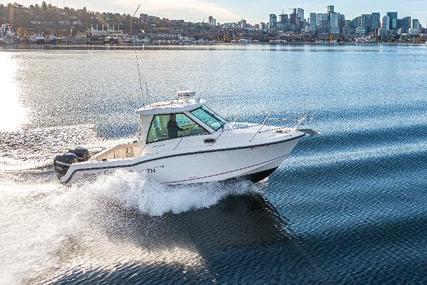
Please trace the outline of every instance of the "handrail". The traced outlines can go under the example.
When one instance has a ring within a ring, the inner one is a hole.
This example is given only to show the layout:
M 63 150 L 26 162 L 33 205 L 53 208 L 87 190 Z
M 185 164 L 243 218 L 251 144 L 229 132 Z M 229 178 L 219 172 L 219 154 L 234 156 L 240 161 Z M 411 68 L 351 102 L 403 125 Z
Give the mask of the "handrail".
M 249 142 L 253 142 L 252 141 L 261 130 L 265 125 L 265 123 L 271 115 L 271 113 L 269 113 L 265 119 L 263 121 L 260 127 L 254 135 L 249 141 Z
M 181 137 L 181 138 L 177 144 L 174 148 L 173 151 L 177 150 L 176 149 L 180 144 L 184 138 L 185 137 Z

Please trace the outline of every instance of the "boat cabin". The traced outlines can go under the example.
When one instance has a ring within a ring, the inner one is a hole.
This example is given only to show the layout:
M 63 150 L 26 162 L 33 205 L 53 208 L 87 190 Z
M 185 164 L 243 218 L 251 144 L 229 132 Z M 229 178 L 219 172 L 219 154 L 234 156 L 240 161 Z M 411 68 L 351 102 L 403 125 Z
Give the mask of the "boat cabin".
M 160 102 L 148 105 L 136 111 L 140 116 L 141 131 L 139 137 L 140 144 L 148 144 L 160 141 L 191 136 L 213 133 L 222 128 L 226 121 L 205 105 L 205 100 L 195 99 L 195 92 L 191 91 L 182 91 L 177 93 L 178 99 L 170 101 Z
M 205 105 L 205 101 L 194 97 L 196 92 L 190 91 L 182 91 L 177 93 L 177 99 L 169 101 L 159 102 L 147 105 L 136 111 L 140 116 L 140 124 L 141 128 L 138 137 L 138 141 L 130 144 L 122 144 L 106 150 L 92 157 L 92 160 L 103 160 L 133 158 L 141 156 L 152 144 L 163 141 L 201 135 L 207 135 L 216 132 L 224 126 L 226 121 Z

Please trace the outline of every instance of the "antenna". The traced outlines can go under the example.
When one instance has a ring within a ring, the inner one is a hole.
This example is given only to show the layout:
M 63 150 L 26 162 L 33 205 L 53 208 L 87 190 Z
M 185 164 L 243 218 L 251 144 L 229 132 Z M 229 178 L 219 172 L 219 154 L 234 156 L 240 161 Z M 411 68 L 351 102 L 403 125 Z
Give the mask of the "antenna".
M 140 68 L 138 56 L 137 50 L 135 48 L 135 53 L 137 65 L 139 81 L 140 88 L 141 94 L 144 98 L 144 95 L 142 83 Z M 147 89 L 147 97 L 148 95 L 148 87 Z M 147 88 L 147 85 L 146 86 Z

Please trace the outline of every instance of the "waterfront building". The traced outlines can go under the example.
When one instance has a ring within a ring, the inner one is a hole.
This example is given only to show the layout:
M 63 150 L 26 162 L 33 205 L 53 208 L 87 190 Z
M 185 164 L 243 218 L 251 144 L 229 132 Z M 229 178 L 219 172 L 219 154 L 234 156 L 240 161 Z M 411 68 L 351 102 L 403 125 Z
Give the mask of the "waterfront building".
M 388 30 L 386 31 L 390 30 L 390 17 L 388 16 L 384 16 L 382 19 L 382 23 L 381 27 L 386 30 Z
M 329 15 L 326 13 L 318 13 L 316 16 L 316 20 L 317 32 L 320 33 L 329 33 Z
M 340 33 L 339 20 L 338 13 L 332 12 L 330 13 L 329 14 L 329 19 L 330 29 L 330 33 L 334 34 L 338 34 Z
M 304 10 L 301 8 L 297 8 L 296 14 L 297 12 L 297 17 L 299 18 L 299 22 L 300 22 L 304 21 L 305 17 L 304 19 Z
M 316 32 L 317 24 L 317 14 L 315 13 L 310 13 L 309 24 L 309 28 L 310 32 Z
M 360 25 L 358 25 L 358 27 L 362 27 L 365 28 L 366 31 L 370 31 L 371 23 L 371 14 L 362 14 L 361 17 L 360 21 Z
M 277 15 L 275 14 L 270 14 L 269 19 L 269 28 L 276 28 L 277 26 Z
M 365 27 L 356 27 L 355 32 L 356 35 L 361 36 L 365 36 L 367 32 Z
M 418 31 L 418 33 L 421 32 L 422 28 L 422 27 L 418 19 L 413 19 L 412 22 L 412 28 Z
M 397 30 L 398 28 L 398 13 L 396 12 L 387 12 L 387 16 L 390 18 L 389 23 L 389 28 L 392 30 Z
M 371 14 L 371 24 L 370 28 L 372 32 L 373 31 L 379 29 L 381 25 L 380 26 L 381 22 L 380 24 L 381 17 L 380 19 L 380 13 L 376 12 Z
M 379 38 L 383 41 L 385 41 L 389 39 L 389 35 L 390 31 L 388 29 L 384 28 L 380 28 L 379 30 L 378 28 L 378 34 Z
M 288 29 L 289 19 L 288 15 L 283 13 L 282 11 L 282 14 L 279 15 L 279 19 L 278 26 L 279 30 L 284 31 Z
M 400 20 L 400 24 L 398 28 L 402 29 L 401 30 L 401 33 L 407 33 L 408 31 L 411 27 L 412 21 L 411 17 L 407 16 L 409 17 L 404 17 L 404 18 Z

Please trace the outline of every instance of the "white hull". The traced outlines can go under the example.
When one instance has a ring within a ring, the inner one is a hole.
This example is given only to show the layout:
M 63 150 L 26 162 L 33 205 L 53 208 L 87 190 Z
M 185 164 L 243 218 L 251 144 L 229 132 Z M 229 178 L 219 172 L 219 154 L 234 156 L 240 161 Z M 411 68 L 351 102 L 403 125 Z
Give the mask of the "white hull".
M 103 174 L 110 174 L 119 169 L 145 174 L 147 178 L 169 185 L 200 183 L 219 181 L 223 181 L 236 178 L 247 178 L 258 181 L 267 176 L 284 162 L 304 134 L 300 133 L 299 135 L 268 142 L 260 143 L 261 142 L 239 147 L 219 148 L 175 154 L 155 155 L 148 157 L 142 157 L 133 159 L 119 160 L 113 160 L 100 163 L 85 163 L 74 165 L 69 169 L 65 176 L 61 178 L 61 182 L 66 183 L 95 178 Z

